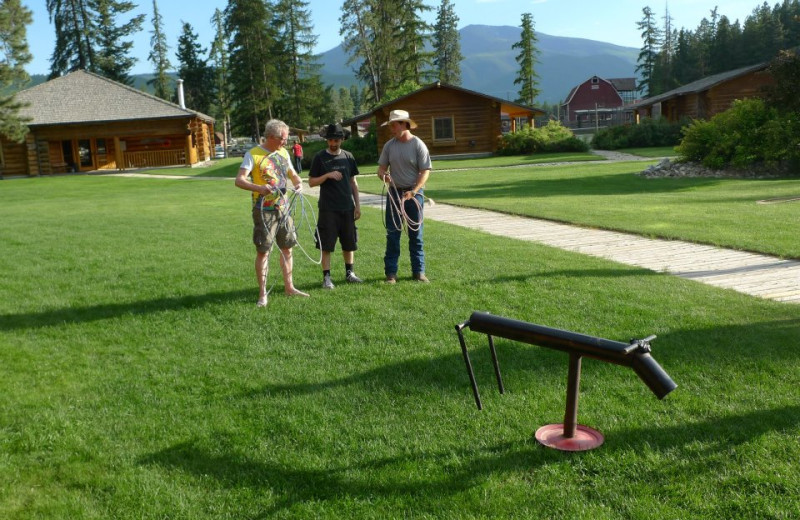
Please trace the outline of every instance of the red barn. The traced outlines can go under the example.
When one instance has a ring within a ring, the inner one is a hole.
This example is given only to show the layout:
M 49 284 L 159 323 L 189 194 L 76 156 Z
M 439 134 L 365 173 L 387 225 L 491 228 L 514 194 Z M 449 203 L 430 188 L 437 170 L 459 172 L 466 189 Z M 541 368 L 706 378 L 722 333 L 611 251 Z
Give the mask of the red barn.
M 606 122 L 619 117 L 620 108 L 627 103 L 623 97 L 628 90 L 619 91 L 629 84 L 635 88 L 635 78 L 626 78 L 606 80 L 597 76 L 593 77 L 573 88 L 561 106 L 561 120 L 569 126 L 586 127 L 599 123 L 604 127 Z

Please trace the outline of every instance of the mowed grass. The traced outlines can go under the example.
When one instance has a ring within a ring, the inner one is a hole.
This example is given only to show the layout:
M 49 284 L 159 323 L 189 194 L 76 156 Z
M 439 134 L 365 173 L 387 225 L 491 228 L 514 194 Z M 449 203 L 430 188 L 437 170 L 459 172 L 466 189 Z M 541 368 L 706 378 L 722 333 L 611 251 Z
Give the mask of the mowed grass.
M 3 182 L 0 192 L 0 268 L 0 517 L 5 518 L 761 518 L 787 519 L 800 517 L 800 403 L 800 317 L 797 306 L 765 301 L 661 274 L 430 221 L 425 226 L 430 285 L 411 282 L 406 254 L 401 259 L 401 280 L 394 288 L 382 284 L 383 229 L 378 209 L 364 208 L 355 267 L 365 284 L 345 285 L 340 254 L 334 254 L 334 292 L 320 290 L 320 269 L 296 251 L 295 281 L 311 299 L 282 297 L 276 257 L 272 259 L 270 281 L 276 283 L 267 309 L 257 309 L 248 198 L 230 182 L 72 176 Z M 628 368 L 584 360 L 578 421 L 605 433 L 605 445 L 587 453 L 564 453 L 539 446 L 532 434 L 539 426 L 563 421 L 567 365 L 566 354 L 496 338 L 507 394 L 497 395 L 485 335 L 465 332 L 485 404 L 482 412 L 475 409 L 454 327 L 476 310 L 621 341 L 657 333 L 653 355 L 680 387 L 659 402 Z
M 636 175 L 652 163 L 646 162 L 600 163 L 458 171 L 433 171 L 425 193 L 436 201 L 586 226 L 627 232 L 653 237 L 683 240 L 798 259 L 800 253 L 800 201 L 784 202 L 779 200 L 800 197 L 800 181 L 796 179 L 646 178 Z M 381 187 L 378 178 L 365 177 L 358 182 L 364 190 L 380 193 Z

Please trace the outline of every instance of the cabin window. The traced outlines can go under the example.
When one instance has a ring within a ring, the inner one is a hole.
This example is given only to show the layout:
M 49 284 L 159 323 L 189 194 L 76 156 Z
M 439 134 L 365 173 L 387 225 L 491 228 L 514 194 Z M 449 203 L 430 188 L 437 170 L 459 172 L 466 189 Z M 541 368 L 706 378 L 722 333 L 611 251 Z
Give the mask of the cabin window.
M 454 121 L 453 117 L 441 117 L 433 119 L 433 141 L 455 141 L 454 128 Z

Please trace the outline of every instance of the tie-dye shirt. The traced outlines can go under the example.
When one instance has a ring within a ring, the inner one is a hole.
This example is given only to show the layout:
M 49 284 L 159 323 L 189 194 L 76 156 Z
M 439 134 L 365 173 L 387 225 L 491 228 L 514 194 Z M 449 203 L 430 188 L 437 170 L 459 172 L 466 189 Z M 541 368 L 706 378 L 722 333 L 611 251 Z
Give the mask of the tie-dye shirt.
M 280 190 L 287 187 L 287 177 L 290 166 L 290 158 L 287 150 L 283 146 L 272 152 L 260 146 L 256 146 L 246 153 L 241 167 L 249 169 L 252 180 L 255 184 L 272 186 L 274 192 L 263 195 L 263 209 L 268 210 L 281 209 L 286 200 Z M 253 191 L 253 204 L 257 203 L 261 195 Z

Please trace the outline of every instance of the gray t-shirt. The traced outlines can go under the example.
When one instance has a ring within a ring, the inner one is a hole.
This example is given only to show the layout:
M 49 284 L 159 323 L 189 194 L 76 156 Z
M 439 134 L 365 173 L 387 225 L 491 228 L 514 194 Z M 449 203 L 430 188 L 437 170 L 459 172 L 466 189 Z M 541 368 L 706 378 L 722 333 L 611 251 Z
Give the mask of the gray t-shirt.
M 402 143 L 395 138 L 390 139 L 384 146 L 379 159 L 379 165 L 388 166 L 395 185 L 400 189 L 412 188 L 415 184 L 420 171 L 431 169 L 431 161 L 429 151 L 423 141 L 415 136 L 410 140 Z

